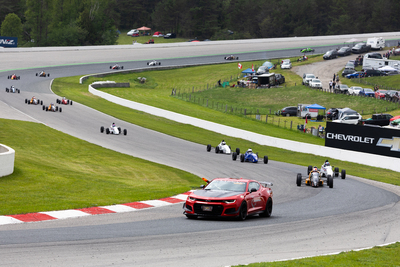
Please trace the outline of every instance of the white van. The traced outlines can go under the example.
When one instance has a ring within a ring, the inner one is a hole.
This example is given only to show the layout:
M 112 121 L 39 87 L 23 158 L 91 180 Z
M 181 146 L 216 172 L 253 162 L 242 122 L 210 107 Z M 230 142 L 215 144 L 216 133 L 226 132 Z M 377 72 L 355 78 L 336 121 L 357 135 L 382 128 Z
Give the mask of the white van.
M 306 116 L 310 116 L 312 118 L 316 118 L 318 115 L 318 109 L 307 108 L 307 106 L 309 106 L 312 104 L 298 104 L 297 109 L 297 117 L 305 118 Z
M 368 38 L 367 41 L 367 45 L 370 45 L 372 50 L 381 50 L 386 47 L 385 41 L 386 40 L 381 37 L 378 38 L 376 37 L 372 38 Z

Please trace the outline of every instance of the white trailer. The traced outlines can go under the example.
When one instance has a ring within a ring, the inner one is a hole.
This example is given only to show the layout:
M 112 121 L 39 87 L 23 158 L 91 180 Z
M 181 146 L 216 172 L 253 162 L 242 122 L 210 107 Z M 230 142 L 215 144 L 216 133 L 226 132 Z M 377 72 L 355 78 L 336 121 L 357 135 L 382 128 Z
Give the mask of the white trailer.
M 384 39 L 381 37 L 375 37 L 373 38 L 368 38 L 367 41 L 367 45 L 370 45 L 372 50 L 381 50 L 386 46 L 385 39 Z
M 400 70 L 400 61 L 398 60 L 391 60 L 384 58 L 383 59 L 369 58 L 365 55 L 363 59 L 363 69 L 378 69 L 385 66 L 389 66 L 394 68 L 398 70 Z
M 309 115 L 312 118 L 316 118 L 318 115 L 318 109 L 308 108 L 306 107 L 312 105 L 310 104 L 298 104 L 297 109 L 297 117 L 305 118 L 305 117 Z

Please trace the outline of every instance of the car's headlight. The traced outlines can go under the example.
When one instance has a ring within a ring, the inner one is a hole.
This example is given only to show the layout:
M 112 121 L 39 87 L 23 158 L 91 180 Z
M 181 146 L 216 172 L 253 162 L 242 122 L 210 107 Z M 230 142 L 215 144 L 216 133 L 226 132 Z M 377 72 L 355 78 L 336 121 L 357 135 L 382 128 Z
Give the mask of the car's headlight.
M 236 200 L 234 199 L 232 200 L 227 200 L 223 201 L 227 204 L 230 204 L 235 203 Z
M 192 197 L 188 197 L 188 200 L 192 201 L 196 201 L 196 199 Z

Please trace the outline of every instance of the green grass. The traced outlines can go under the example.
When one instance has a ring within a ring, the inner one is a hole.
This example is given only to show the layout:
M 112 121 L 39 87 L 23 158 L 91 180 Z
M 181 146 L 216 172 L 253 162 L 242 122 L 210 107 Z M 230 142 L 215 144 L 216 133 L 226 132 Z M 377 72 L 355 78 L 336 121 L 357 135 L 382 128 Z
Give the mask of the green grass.
M 371 249 L 359 251 L 355 252 L 355 251 L 341 253 L 336 255 L 312 257 L 298 260 L 285 261 L 279 262 L 272 262 L 256 263 L 245 265 L 250 267 L 278 267 L 305 266 L 309 267 L 316 266 L 338 266 L 336 267 L 347 266 L 357 267 L 374 266 L 389 267 L 400 266 L 400 243 L 397 243 L 382 247 L 375 247 Z M 236 265 L 239 266 L 245 266 L 243 265 Z
M 8 131 L 0 131 L 0 142 L 15 149 L 15 165 L 14 174 L 0 178 L 0 215 L 6 215 L 55 210 L 72 209 L 132 202 L 167 197 L 184 192 L 200 185 L 200 179 L 195 175 L 176 169 L 112 151 L 68 135 L 37 123 L 0 119 L 0 128 Z

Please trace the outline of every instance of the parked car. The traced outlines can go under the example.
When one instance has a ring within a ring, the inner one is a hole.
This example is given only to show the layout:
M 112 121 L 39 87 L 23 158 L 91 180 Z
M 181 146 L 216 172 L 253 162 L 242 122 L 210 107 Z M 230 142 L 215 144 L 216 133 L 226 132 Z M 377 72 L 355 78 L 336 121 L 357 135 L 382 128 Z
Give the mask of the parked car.
M 384 99 L 386 95 L 387 91 L 388 90 L 384 90 L 380 89 L 376 91 L 375 94 L 375 98 L 380 99 Z
M 346 67 L 342 72 L 342 77 L 345 77 L 347 75 L 355 72 L 355 69 L 354 68 L 350 68 Z
M 309 86 L 313 88 L 323 89 L 322 88 L 322 82 L 318 79 L 313 79 L 309 82 Z
M 333 122 L 338 123 L 353 124 L 357 125 L 362 118 L 360 114 L 356 114 L 358 115 L 345 115 L 341 118 L 336 120 L 333 120 Z
M 276 80 L 276 84 L 281 84 L 285 82 L 285 78 L 282 74 L 276 73 L 275 74 Z
M 337 89 L 340 93 L 347 94 L 348 92 L 349 87 L 345 84 L 338 84 L 336 87 L 336 91 Z
M 176 38 L 176 34 L 174 33 L 167 33 L 164 37 L 164 39 L 167 39 Z
M 375 52 L 371 53 L 364 54 L 366 55 L 363 57 L 370 58 L 379 59 L 383 59 L 382 54 Z
M 364 72 L 360 71 L 356 71 L 350 74 L 346 75 L 346 78 L 350 79 L 355 78 L 359 78 L 364 76 Z
M 133 36 L 131 35 L 137 34 L 138 35 L 139 34 L 139 30 L 135 29 L 133 29 L 128 32 L 127 33 L 128 36 Z
M 292 67 L 292 65 L 290 61 L 285 61 L 281 63 L 281 69 L 291 69 Z
M 360 53 L 369 52 L 371 48 L 371 46 L 370 46 L 365 43 L 360 43 L 356 44 L 356 45 L 352 47 L 351 51 L 353 52 L 351 53 L 358 53 L 358 54 Z
M 393 55 L 400 55 L 400 48 L 396 48 L 393 52 Z
M 385 99 L 392 102 L 398 102 L 400 97 L 398 96 L 400 96 L 400 92 L 395 90 L 389 90 L 386 92 Z
M 328 109 L 328 110 L 326 114 L 327 119 L 333 120 L 337 119 L 338 115 L 338 108 L 332 108 Z
M 365 77 L 378 76 L 385 76 L 385 73 L 379 70 L 372 69 L 368 69 L 364 71 L 364 75 Z
M 353 86 L 348 89 L 348 94 L 351 95 L 359 95 L 359 92 L 364 88 L 356 86 Z
M 345 66 L 345 68 L 348 68 L 355 69 L 356 65 L 356 62 L 353 60 L 349 61 L 348 61 Z
M 302 84 L 304 85 L 308 85 L 309 81 L 313 80 L 312 79 L 316 78 L 314 74 L 303 74 L 303 80 Z
M 337 52 L 339 57 L 340 56 L 346 56 L 351 54 L 351 48 L 349 47 L 344 47 L 340 48 Z
M 363 120 L 360 120 L 360 124 L 366 125 L 365 124 L 369 125 L 373 125 L 386 126 L 390 124 L 390 119 L 394 117 L 390 114 L 373 114 L 371 118 Z
M 364 89 L 360 90 L 359 95 L 361 96 L 370 97 L 374 97 L 375 95 L 374 91 L 372 89 L 368 88 L 362 88 Z
M 281 115 L 286 116 L 297 116 L 297 107 L 291 106 L 287 107 L 286 107 L 281 110 Z
M 331 50 L 327 51 L 323 56 L 323 59 L 333 59 L 338 57 L 338 52 L 335 50 Z

